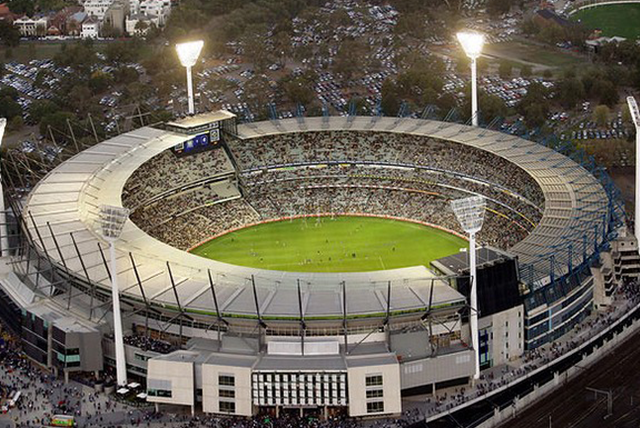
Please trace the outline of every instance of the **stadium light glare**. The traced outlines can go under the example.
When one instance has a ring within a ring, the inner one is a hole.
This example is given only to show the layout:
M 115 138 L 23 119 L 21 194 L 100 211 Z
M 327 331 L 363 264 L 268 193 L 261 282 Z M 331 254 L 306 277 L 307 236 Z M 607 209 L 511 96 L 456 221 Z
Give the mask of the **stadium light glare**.
M 640 116 L 640 111 L 637 102 L 633 96 L 627 97 L 627 102 L 635 129 L 636 133 L 636 142 L 635 146 L 636 154 L 635 181 L 635 209 L 634 234 L 639 244 L 638 247 L 640 253 L 640 219 L 640 194 Z
M 0 258 L 4 255 L 9 256 L 8 237 L 8 230 L 6 222 L 6 217 L 4 201 L 4 197 L 2 183 L 1 168 L 0 171 Z M 0 118 L 0 147 L 1 147 L 5 129 L 7 123 L 6 118 Z
M 188 104 L 188 112 L 191 116 L 195 113 L 192 74 L 191 68 L 195 65 L 203 47 L 204 42 L 201 40 L 177 44 L 176 49 L 181 64 L 186 68 L 187 78 Z
M 477 90 L 477 60 L 481 54 L 484 43 L 484 35 L 473 32 L 457 32 L 457 38 L 466 54 L 471 60 L 471 87 L 472 126 L 478 126 L 478 113 Z
M 451 201 L 451 206 L 461 226 L 469 235 L 469 249 L 470 275 L 470 328 L 472 347 L 474 351 L 474 380 L 478 380 L 480 376 L 479 355 L 478 309 L 477 296 L 476 271 L 476 243 L 475 236 L 481 229 L 483 224 L 486 202 L 484 198 L 480 196 L 475 196 Z
M 127 384 L 127 373 L 122 323 L 117 276 L 117 264 L 115 248 L 115 243 L 120 236 L 129 214 L 129 209 L 106 205 L 100 205 L 100 223 L 102 235 L 109 242 L 111 280 L 114 328 L 114 335 L 116 363 L 116 376 L 118 386 L 123 386 Z

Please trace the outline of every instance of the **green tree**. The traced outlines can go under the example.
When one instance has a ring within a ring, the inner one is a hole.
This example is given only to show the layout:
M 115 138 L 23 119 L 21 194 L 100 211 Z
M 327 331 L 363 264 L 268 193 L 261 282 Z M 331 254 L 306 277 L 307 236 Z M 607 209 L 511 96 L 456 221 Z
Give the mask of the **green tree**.
M 599 105 L 594 109 L 593 116 L 593 120 L 596 122 L 598 126 L 603 127 L 606 125 L 609 117 L 610 111 L 609 107 L 605 105 Z
M 506 61 L 501 61 L 499 67 L 499 76 L 504 79 L 510 78 L 512 73 L 512 64 Z
M 558 83 L 556 90 L 556 97 L 559 103 L 565 108 L 569 109 L 575 107 L 577 103 L 585 98 L 585 91 L 581 80 L 574 77 L 566 79 Z
M 14 47 L 19 45 L 21 35 L 18 29 L 11 24 L 5 21 L 0 21 L 0 40 L 5 46 L 10 47 Z
M 386 79 L 383 83 L 381 91 L 381 108 L 385 115 L 391 116 L 395 116 L 398 112 L 401 104 L 401 100 L 399 96 L 397 87 L 395 83 L 390 79 Z
M 66 123 L 67 120 L 73 120 L 74 116 L 72 113 L 64 111 L 56 111 L 56 112 L 48 114 L 43 117 L 40 122 L 39 128 L 40 134 L 44 135 L 48 135 L 49 127 L 53 128 L 62 129 L 66 129 L 67 124 Z
M 54 113 L 60 109 L 56 104 L 49 100 L 35 100 L 31 105 L 29 111 L 31 119 L 36 123 L 40 123 L 43 117 Z
M 102 71 L 98 70 L 92 73 L 89 82 L 89 87 L 93 94 L 97 94 L 101 93 L 105 91 L 111 87 L 114 79 L 111 75 Z
M 0 117 L 4 117 L 10 120 L 18 116 L 22 116 L 22 108 L 12 97 L 8 96 L 2 96 L 0 99 Z
M 531 77 L 532 73 L 532 67 L 528 65 L 523 65 L 520 69 L 520 77 L 524 78 L 528 78 Z

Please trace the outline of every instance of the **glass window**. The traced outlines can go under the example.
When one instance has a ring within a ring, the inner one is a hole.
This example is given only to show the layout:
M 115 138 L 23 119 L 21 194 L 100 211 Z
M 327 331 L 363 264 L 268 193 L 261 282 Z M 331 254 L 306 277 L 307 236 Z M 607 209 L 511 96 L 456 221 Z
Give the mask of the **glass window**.
M 219 397 L 230 398 L 235 398 L 235 392 L 234 390 L 230 390 L 220 389 L 219 392 Z
M 365 380 L 366 384 L 367 387 L 372 386 L 382 386 L 383 384 L 383 379 L 382 375 L 368 375 Z
M 367 399 L 374 398 L 379 398 L 383 397 L 383 390 L 381 389 L 377 389 L 373 390 L 367 390 L 366 393 L 366 397 Z
M 383 412 L 384 410 L 384 402 L 380 401 L 376 402 L 373 402 L 367 403 L 367 413 L 374 413 Z
M 235 413 L 235 402 L 221 401 L 219 403 L 219 408 L 220 412 L 229 413 Z
M 218 385 L 222 386 L 235 386 L 235 377 L 232 375 L 219 375 Z

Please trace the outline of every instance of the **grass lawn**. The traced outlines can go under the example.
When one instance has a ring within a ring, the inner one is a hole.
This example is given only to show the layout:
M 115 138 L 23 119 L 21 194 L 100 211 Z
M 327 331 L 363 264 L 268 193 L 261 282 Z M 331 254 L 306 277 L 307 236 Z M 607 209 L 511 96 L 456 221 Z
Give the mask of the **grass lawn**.
M 353 272 L 382 270 L 428 264 L 433 260 L 458 252 L 460 248 L 469 246 L 466 241 L 456 236 L 439 230 L 414 223 L 378 218 L 347 216 L 287 220 L 259 225 L 243 229 L 224 235 L 195 248 L 192 252 L 201 256 L 237 265 L 274 270 L 309 272 Z
M 560 50 L 550 49 L 549 47 L 541 46 L 520 41 L 514 41 L 487 45 L 484 49 L 485 53 L 504 59 L 517 62 L 531 63 L 549 67 L 563 67 L 574 66 L 585 63 L 587 60 L 582 58 Z
M 637 39 L 640 35 L 640 27 L 638 24 L 640 21 L 640 4 L 620 4 L 618 5 L 608 5 L 591 8 L 579 11 L 572 15 L 571 19 L 575 21 L 579 20 L 588 28 L 602 30 L 604 36 L 618 36 L 630 39 Z

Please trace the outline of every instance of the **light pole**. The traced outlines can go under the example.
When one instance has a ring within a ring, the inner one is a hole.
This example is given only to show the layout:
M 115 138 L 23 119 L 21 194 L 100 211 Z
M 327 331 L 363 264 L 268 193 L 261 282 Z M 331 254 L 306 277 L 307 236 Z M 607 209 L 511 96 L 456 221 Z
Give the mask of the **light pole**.
M 634 97 L 631 96 L 627 97 L 627 102 L 636 132 L 636 142 L 635 146 L 636 154 L 635 181 L 635 200 L 634 223 L 634 234 L 638 242 L 638 248 L 640 252 L 640 112 L 636 101 Z
M 9 256 L 8 230 L 7 226 L 2 182 L 1 169 L 0 172 L 0 257 L 5 256 L 3 255 Z M 0 148 L 4 134 L 6 123 L 7 122 L 5 118 L 0 118 Z
M 176 49 L 181 64 L 186 68 L 187 78 L 188 104 L 188 114 L 191 115 L 195 114 L 193 84 L 192 79 L 192 68 L 196 63 L 202 49 L 204 42 L 201 40 L 177 44 Z
M 473 32 L 459 32 L 457 35 L 458 40 L 462 46 L 465 53 L 471 60 L 471 102 L 472 126 L 478 126 L 478 113 L 477 90 L 477 60 L 481 53 L 484 42 L 484 37 L 482 34 Z
M 117 265 L 115 247 L 115 243 L 120 236 L 129 214 L 129 209 L 114 206 L 102 205 L 100 208 L 100 219 L 102 234 L 109 244 L 112 297 L 113 306 L 114 336 L 116 363 L 117 386 L 127 385 L 127 374 L 123 333 L 117 277 Z
M 451 201 L 451 206 L 456 216 L 458 221 L 465 232 L 469 234 L 470 287 L 470 316 L 469 314 L 472 346 L 474 353 L 474 363 L 475 367 L 474 376 L 474 381 L 480 377 L 479 354 L 478 310 L 477 297 L 476 264 L 476 244 L 475 239 L 476 235 L 482 228 L 486 203 L 485 199 L 481 196 L 474 196 Z

